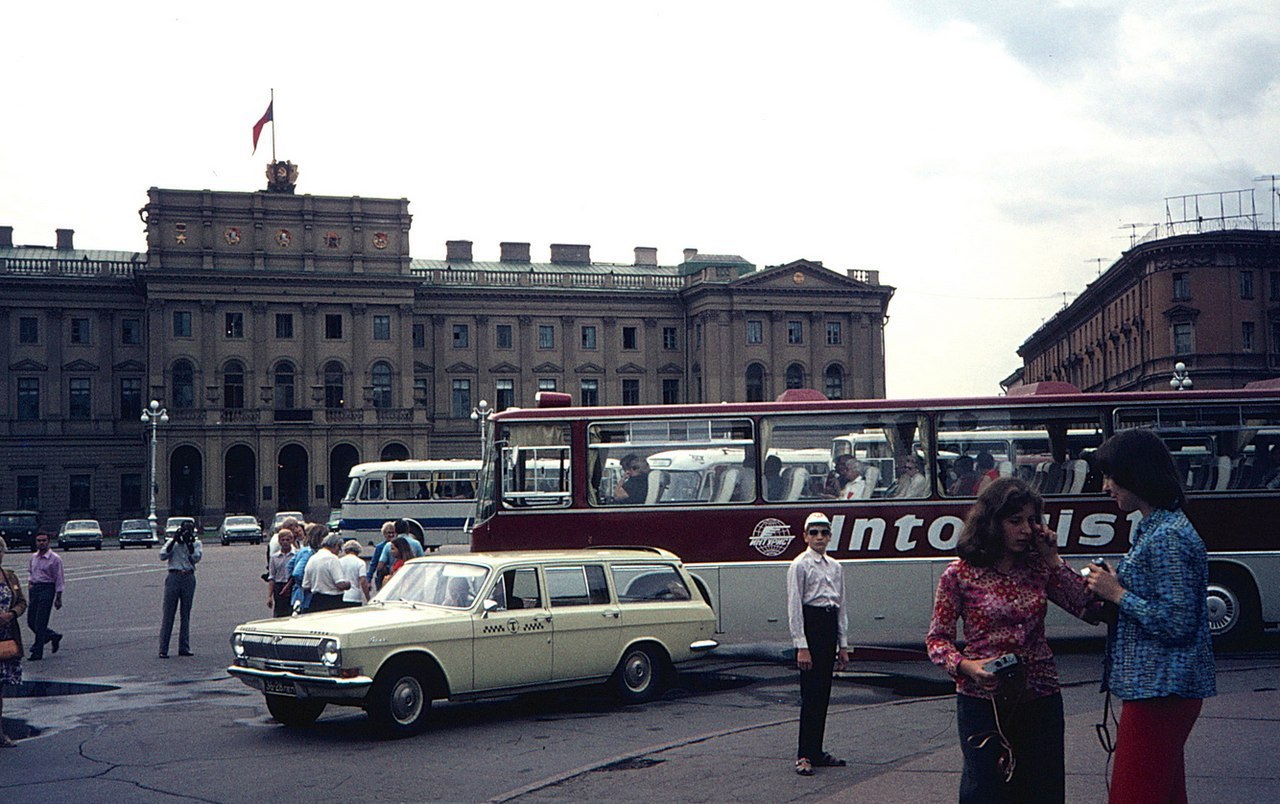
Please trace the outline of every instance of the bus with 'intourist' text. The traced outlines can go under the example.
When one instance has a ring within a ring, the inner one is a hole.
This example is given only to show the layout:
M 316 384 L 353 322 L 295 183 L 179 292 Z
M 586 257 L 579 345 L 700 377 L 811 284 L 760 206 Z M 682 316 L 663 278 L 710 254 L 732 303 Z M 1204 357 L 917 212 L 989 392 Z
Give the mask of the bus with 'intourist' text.
M 681 555 L 713 604 L 721 632 L 733 636 L 786 634 L 785 567 L 805 546 L 799 532 L 807 514 L 818 509 L 832 517 L 833 537 L 828 553 L 844 563 L 850 630 L 860 642 L 898 641 L 927 629 L 937 577 L 953 556 L 963 519 L 987 476 L 1020 475 L 1045 497 L 1047 523 L 1057 534 L 1061 554 L 1078 569 L 1094 556 L 1115 557 L 1126 552 L 1141 513 L 1123 514 L 1105 494 L 1091 456 L 1104 439 L 1123 428 L 1152 427 L 1170 447 L 1187 490 L 1186 510 L 1210 550 L 1209 610 L 1212 630 L 1218 643 L 1243 642 L 1280 619 L 1280 388 L 1266 386 L 1229 391 L 1082 393 L 1065 383 L 1038 383 L 1000 397 L 927 400 L 816 400 L 688 405 L 511 409 L 491 416 L 471 539 L 473 550 L 653 545 Z M 1056 614 L 1049 623 L 1058 634 L 1088 633 L 1088 627 Z M 624 483 L 640 494 L 617 494 Z M 566 395 L 547 395 L 561 405 Z

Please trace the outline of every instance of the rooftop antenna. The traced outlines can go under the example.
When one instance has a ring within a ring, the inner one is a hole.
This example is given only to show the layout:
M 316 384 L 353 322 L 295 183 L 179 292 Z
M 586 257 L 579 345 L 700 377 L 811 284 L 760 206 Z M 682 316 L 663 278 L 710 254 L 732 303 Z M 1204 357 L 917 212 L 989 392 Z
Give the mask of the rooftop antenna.
M 1102 271 L 1102 264 L 1105 258 L 1101 257 L 1096 257 L 1084 260 L 1084 262 L 1089 263 L 1096 263 L 1097 267 L 1097 274 L 1100 278 Z
M 1135 222 L 1122 224 L 1119 228 L 1130 228 L 1130 248 L 1132 248 L 1137 244 L 1138 238 L 1137 230 L 1140 226 L 1141 228 L 1154 227 L 1158 227 L 1159 223 Z
M 1269 181 L 1271 186 L 1270 190 L 1271 210 L 1272 212 L 1271 227 L 1274 231 L 1277 227 L 1277 180 L 1280 180 L 1280 175 L 1274 174 L 1267 174 L 1255 178 L 1254 182 L 1263 181 Z

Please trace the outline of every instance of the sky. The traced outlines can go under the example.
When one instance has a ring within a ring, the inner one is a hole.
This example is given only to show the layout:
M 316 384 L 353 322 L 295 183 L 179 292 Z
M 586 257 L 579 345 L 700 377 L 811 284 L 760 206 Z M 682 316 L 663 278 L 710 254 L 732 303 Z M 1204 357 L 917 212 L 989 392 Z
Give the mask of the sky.
M 1166 220 L 1166 197 L 1252 188 L 1261 225 L 1272 226 L 1272 184 L 1254 179 L 1280 171 L 1280 25 L 1272 0 L 1065 2 L 902 0 L 731 2 L 239 2 L 24 3 L 7 6 L 3 122 L 0 126 L 0 225 L 13 226 L 16 244 L 53 245 L 55 228 L 73 228 L 78 248 L 143 251 L 146 237 L 138 215 L 149 187 L 246 191 L 264 189 L 272 127 L 251 155 L 251 129 L 275 91 L 275 154 L 299 165 L 298 193 L 410 199 L 412 256 L 442 259 L 447 239 L 473 240 L 476 259 L 496 259 L 501 241 L 530 241 L 534 260 L 548 260 L 550 243 L 590 243 L 595 261 L 631 263 L 635 246 L 657 246 L 659 263 L 676 264 L 684 248 L 741 255 L 761 268 L 806 257 L 835 270 L 872 269 L 896 289 L 885 330 L 887 392 L 890 397 L 990 394 L 1021 363 L 1016 348 L 1130 246 L 1130 234 Z

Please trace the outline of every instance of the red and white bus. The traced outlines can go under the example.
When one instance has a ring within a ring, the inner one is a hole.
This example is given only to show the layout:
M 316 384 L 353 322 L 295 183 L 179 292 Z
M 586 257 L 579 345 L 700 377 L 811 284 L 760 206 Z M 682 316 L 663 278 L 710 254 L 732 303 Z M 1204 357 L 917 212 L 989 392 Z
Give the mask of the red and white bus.
M 952 557 L 965 513 L 974 499 L 981 473 L 1021 475 L 1046 497 L 1048 524 L 1057 532 L 1061 552 L 1078 567 L 1094 556 L 1116 556 L 1127 551 L 1139 514 L 1124 515 L 1101 491 L 1101 478 L 1092 468 L 1091 455 L 1107 436 L 1124 428 L 1153 427 L 1168 444 L 1186 481 L 1188 513 L 1210 550 L 1209 606 L 1213 631 L 1220 642 L 1245 640 L 1280 620 L 1280 489 L 1280 389 L 1085 394 L 1064 383 L 1040 383 L 1004 397 L 932 400 L 780 401 L 769 403 L 514 409 L 492 415 L 472 538 L 473 550 L 649 544 L 675 551 L 705 586 L 725 634 L 747 638 L 785 634 L 785 565 L 805 547 L 799 532 L 807 513 L 819 509 L 833 518 L 830 554 L 845 562 L 850 628 L 860 642 L 903 641 L 926 629 L 938 575 Z M 857 459 L 863 483 L 854 499 L 835 499 L 841 482 L 826 476 L 847 453 Z M 614 502 L 630 455 L 647 459 L 648 474 L 639 476 L 645 492 Z M 900 475 L 910 464 L 923 468 L 925 479 Z M 1062 615 L 1050 622 L 1059 627 L 1076 622 Z

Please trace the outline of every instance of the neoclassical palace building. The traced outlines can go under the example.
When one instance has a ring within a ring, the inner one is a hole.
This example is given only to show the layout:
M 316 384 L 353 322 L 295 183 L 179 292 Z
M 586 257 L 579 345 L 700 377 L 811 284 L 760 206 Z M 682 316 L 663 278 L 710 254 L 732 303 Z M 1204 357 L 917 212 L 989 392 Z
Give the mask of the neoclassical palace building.
M 771 399 L 788 387 L 815 387 L 832 397 L 884 397 L 883 328 L 893 290 L 868 269 L 837 272 L 809 259 L 761 269 L 740 257 L 685 251 L 676 264 L 660 264 L 656 248 L 636 248 L 633 263 L 594 262 L 588 245 L 552 245 L 547 261 L 535 261 L 528 243 L 502 242 L 498 261 L 475 261 L 468 241 L 447 241 L 443 260 L 410 257 L 408 200 L 294 194 L 295 169 L 283 161 L 266 192 L 229 192 L 151 189 L 141 213 L 148 233 L 146 253 L 75 249 L 71 230 L 58 230 L 56 247 L 15 245 L 12 227 L 0 228 L 0 357 L 7 368 L 0 382 L 0 509 L 37 509 L 47 529 L 70 517 L 93 516 L 111 531 L 121 518 L 147 514 L 151 426 L 139 420 L 150 399 L 160 401 L 170 419 L 156 428 L 158 514 L 190 514 L 212 521 L 226 513 L 269 514 L 296 509 L 320 518 L 342 496 L 349 467 L 363 460 L 478 456 L 478 430 L 470 415 L 482 398 L 496 408 L 531 405 L 538 390 L 568 391 L 583 406 Z

